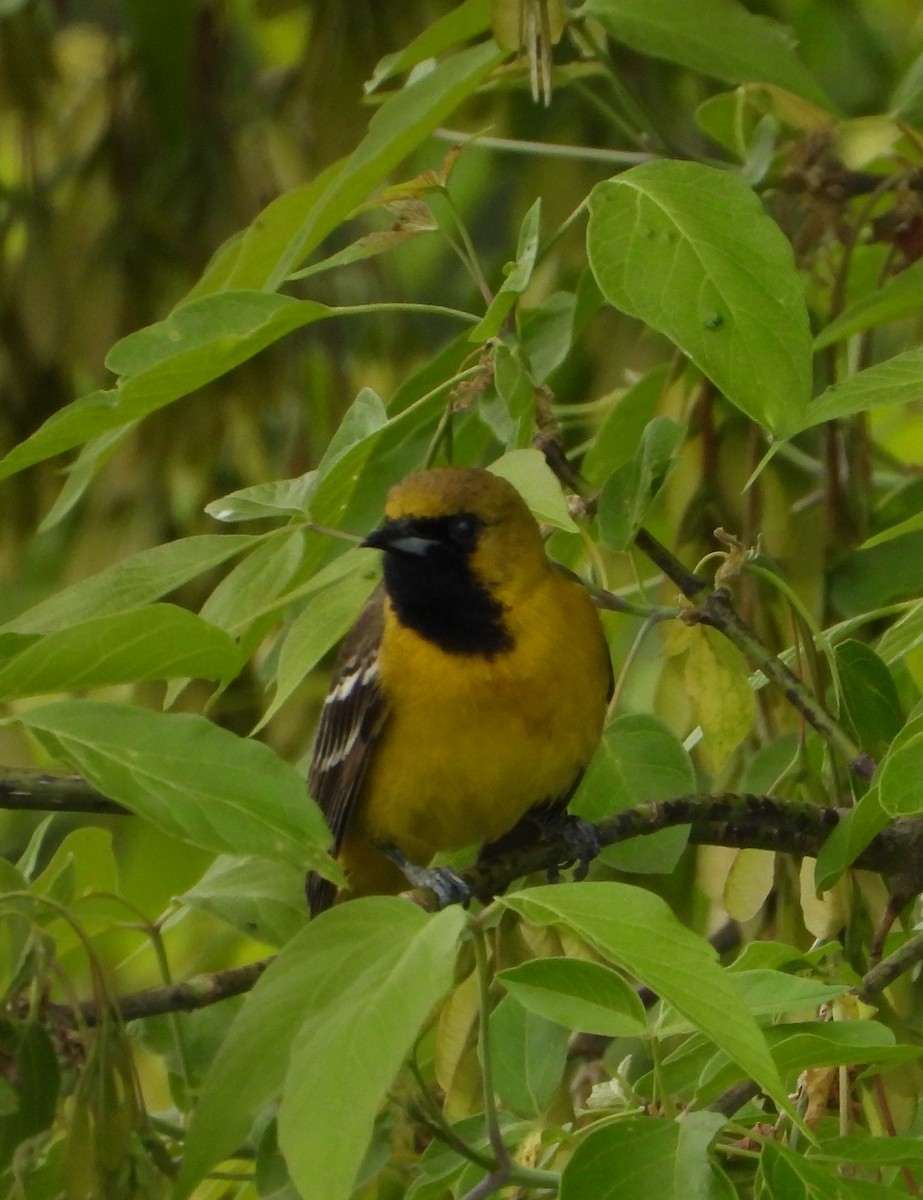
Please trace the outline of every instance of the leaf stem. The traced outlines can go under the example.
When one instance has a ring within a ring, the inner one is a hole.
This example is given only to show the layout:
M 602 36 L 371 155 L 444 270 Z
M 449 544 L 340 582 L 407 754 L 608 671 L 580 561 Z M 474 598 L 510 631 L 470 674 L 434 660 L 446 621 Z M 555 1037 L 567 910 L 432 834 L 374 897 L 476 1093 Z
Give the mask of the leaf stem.
M 502 1136 L 494 1093 L 492 1059 L 489 1035 L 490 991 L 491 978 L 486 946 L 486 935 L 482 927 L 475 921 L 470 926 L 478 978 L 480 1011 L 479 1020 L 479 1057 L 482 1073 L 485 1118 L 491 1147 L 496 1157 L 498 1169 L 509 1172 L 510 1156 Z

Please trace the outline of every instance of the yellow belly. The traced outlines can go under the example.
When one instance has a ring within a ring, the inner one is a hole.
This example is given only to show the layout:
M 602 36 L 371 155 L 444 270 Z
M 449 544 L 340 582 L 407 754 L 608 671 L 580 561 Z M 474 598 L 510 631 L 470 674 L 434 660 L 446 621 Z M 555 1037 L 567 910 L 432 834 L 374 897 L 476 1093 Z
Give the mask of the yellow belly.
M 555 576 L 516 608 L 509 622 L 516 649 L 490 660 L 450 655 L 397 625 L 381 663 L 381 681 L 392 710 L 369 770 L 356 818 L 345 838 L 340 855 L 354 892 L 387 890 L 400 887 L 400 879 L 372 847 L 391 842 L 416 864 L 427 864 L 436 852 L 493 841 L 509 830 L 535 805 L 566 795 L 589 760 L 599 740 L 606 708 L 609 677 L 608 655 L 597 612 L 582 588 Z

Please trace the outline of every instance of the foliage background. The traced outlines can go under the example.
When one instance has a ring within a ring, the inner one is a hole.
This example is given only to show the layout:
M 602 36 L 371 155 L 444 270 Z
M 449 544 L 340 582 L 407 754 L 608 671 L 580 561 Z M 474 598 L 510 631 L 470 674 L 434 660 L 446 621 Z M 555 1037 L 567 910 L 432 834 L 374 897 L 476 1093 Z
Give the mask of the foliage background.
M 473 75 L 438 124 L 481 135 L 453 161 L 456 136 L 408 137 L 402 153 L 337 215 L 316 259 L 399 224 L 389 251 L 286 285 L 285 294 L 339 307 L 402 304 L 270 333 L 266 346 L 172 404 L 62 447 L 81 451 L 66 475 L 47 445 L 3 486 L 0 612 L 9 659 L 50 628 L 15 623 L 32 606 L 138 552 L 218 530 L 206 507 L 225 495 L 316 469 L 348 412 L 350 438 L 374 431 L 382 396 L 391 418 L 478 359 L 439 306 L 484 313 L 483 281 L 496 293 L 539 195 L 543 247 L 503 334 L 510 353 L 489 347 L 499 386 L 474 373 L 472 393 L 454 393 L 453 443 L 439 440 L 445 396 L 356 463 L 363 487 L 332 503 L 333 523 L 358 533 L 375 521 L 386 484 L 433 451 L 480 463 L 529 444 L 533 411 L 515 369 L 529 356 L 533 383 L 548 384 L 564 444 L 594 486 L 606 485 L 653 415 L 684 423 L 684 440 L 654 458 L 655 505 L 635 478 L 633 496 L 648 525 L 689 567 L 714 550 L 717 525 L 765 549 L 759 565 L 792 590 L 750 572 L 734 585 L 737 606 L 774 651 L 799 643 L 801 670 L 868 751 L 880 756 L 916 703 L 923 664 L 915 625 L 882 643 L 920 589 L 919 394 L 916 360 L 867 419 L 844 407 L 840 422 L 801 434 L 744 490 L 766 447 L 767 415 L 727 404 L 676 351 L 677 340 L 601 301 L 588 272 L 584 218 L 570 219 L 595 185 L 646 157 L 738 168 L 794 246 L 815 333 L 860 305 L 852 339 L 816 347 L 814 393 L 920 345 L 916 276 L 863 318 L 878 283 L 908 275 L 920 256 L 920 17 L 915 3 L 818 0 L 746 5 L 794 30 L 808 83 L 791 91 L 731 90 L 762 79 L 758 38 L 746 66 L 706 71 L 687 27 L 666 39 L 679 50 L 649 54 L 613 35 L 603 0 L 556 45 L 551 104 L 535 101 L 526 65 L 504 67 L 479 89 Z M 114 344 L 222 281 L 220 248 L 264 210 L 360 145 L 376 107 L 404 83 L 400 69 L 363 96 L 380 63 L 444 16 L 462 12 L 470 30 L 436 48 L 451 57 L 468 36 L 488 38 L 485 5 L 128 0 L 124 3 L 0 3 L 0 450 L 14 451 L 80 397 L 113 385 L 104 361 Z M 6 933 L 8 1132 L 8 1194 L 55 1195 L 70 1170 L 72 1195 L 166 1195 L 175 1127 L 213 1058 L 237 999 L 187 1017 L 107 1032 L 118 1049 L 99 1070 L 101 1035 L 87 1063 L 38 1033 L 34 1092 L 22 1099 L 22 1072 L 42 997 L 126 992 L 200 972 L 234 967 L 283 944 L 301 928 L 297 861 L 201 884 L 216 850 L 158 809 L 150 822 L 4 814 L 3 855 L 28 873 L 32 892 L 64 906 L 93 946 L 90 956 L 66 918 L 10 901 Z M 851 790 L 842 763 L 828 764 L 785 701 L 763 689 L 753 710 L 743 662 L 675 623 L 635 645 L 638 621 L 608 617 L 615 661 L 630 657 L 619 708 L 641 749 L 595 767 L 581 803 L 592 817 L 610 812 L 614 775 L 629 776 L 619 803 L 705 788 L 762 791 L 842 806 Z M 169 695 L 173 707 L 245 736 L 265 717 L 286 635 L 310 592 L 260 613 L 255 587 L 272 585 L 265 569 L 213 596 L 229 566 L 215 562 L 168 591 L 172 603 L 208 615 L 244 647 L 238 660 L 225 642 L 202 646 L 202 629 L 172 631 L 198 669 L 123 670 L 124 681 L 4 691 L 16 720 L 0 729 L 0 761 L 85 767 L 32 709 L 59 693 L 157 711 L 164 699 L 163 678 L 196 677 Z M 825 987 L 856 983 L 887 894 L 879 879 L 855 875 L 815 903 L 811 876 L 758 850 L 681 852 L 675 836 L 609 858 L 658 889 L 697 931 L 710 932 L 721 911 L 761 918 L 760 937 L 813 958 Z M 918 1010 L 909 988 L 890 999 L 900 1067 L 852 1096 L 861 1116 L 847 1114 L 845 1065 L 833 1133 L 916 1129 Z M 325 684 L 327 655 L 368 581 L 360 572 L 334 590 L 307 673 L 258 734 L 287 762 L 304 761 Z M 758 1172 L 710 1176 L 702 1188 L 779 1196 L 913 1190 L 886 1162 L 847 1182 L 826 1166 L 819 1181 L 782 1139 L 766 1147 Z M 549 1084 L 524 1100 L 505 1084 L 504 1107 L 519 1152 L 546 1131 L 548 1170 L 568 1158 L 548 1130 L 564 1127 L 563 1043 L 552 1022 L 530 1032 L 555 1047 Z M 401 1195 L 414 1175 L 421 1133 L 396 1105 L 381 1122 L 367 1195 Z M 555 534 L 553 552 L 614 588 L 631 589 L 651 568 L 592 524 L 592 551 L 575 535 Z M 331 561 L 326 540 L 284 550 L 284 524 L 273 553 L 280 595 Z M 272 1125 L 262 1141 L 259 1183 L 202 1184 L 202 1194 L 287 1194 Z M 560 1194 L 597 1195 L 643 1128 L 623 1125 L 611 1168 L 576 1161 Z M 862 648 L 839 653 L 837 690 L 808 633 L 855 617 Z M 476 1061 L 470 1046 L 448 1107 L 454 1120 L 475 1119 Z M 702 1164 L 718 1126 L 704 1126 L 687 1161 L 676 1157 L 674 1121 L 648 1160 Z M 571 956 L 608 956 L 570 913 L 555 933 Z M 404 181 L 398 210 L 349 211 L 385 184 Z M 423 1195 L 464 1194 L 478 1179 L 457 1163 Z M 127 379 L 144 367 L 144 345 L 125 343 L 110 364 Z M 842 960 L 832 969 L 821 951 L 850 913 Z M 891 766 L 894 792 L 912 792 L 916 758 Z M 517 4 L 491 6 L 495 31 L 518 29 Z M 687 1101 L 689 1062 L 657 1086 Z M 134 1110 L 132 1054 L 155 1126 Z M 676 740 L 713 721 L 692 762 Z M 552 149 L 515 154 L 489 138 L 548 143 Z M 866 537 L 910 520 L 902 535 L 861 550 Z M 640 598 L 673 605 L 676 587 L 653 584 Z M 69 1094 L 94 1113 L 95 1130 L 78 1125 Z M 266 522 L 242 520 L 228 533 L 261 536 Z M 730 63 L 738 48 L 731 33 L 713 49 Z M 620 965 L 645 979 L 644 950 Z M 830 882 L 851 855 L 845 848 L 827 864 Z M 447 192 L 424 174 L 451 168 Z M 420 1021 L 439 997 L 419 991 Z M 386 904 L 379 938 L 396 937 Z M 236 503 L 280 504 L 278 491 Z M 912 795 L 886 812 L 918 813 Z M 307 1169 L 288 1158 L 304 1195 Z M 889 948 L 913 934 L 912 913 Z M 850 1061 L 874 1059 L 869 1038 Z M 279 775 L 280 810 L 293 785 Z M 680 13 L 664 0 L 666 30 Z M 115 629 L 98 629 L 98 653 Z M 707 1013 L 684 1014 L 700 1030 Z

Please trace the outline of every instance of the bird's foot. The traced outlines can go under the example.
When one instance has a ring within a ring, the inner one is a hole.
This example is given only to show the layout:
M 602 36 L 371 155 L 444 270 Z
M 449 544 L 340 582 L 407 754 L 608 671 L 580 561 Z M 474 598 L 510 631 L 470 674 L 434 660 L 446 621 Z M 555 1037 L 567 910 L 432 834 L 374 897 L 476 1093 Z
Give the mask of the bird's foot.
M 394 845 L 383 845 L 379 848 L 399 869 L 412 887 L 428 889 L 435 894 L 440 910 L 451 905 L 460 903 L 466 908 L 470 902 L 473 894 L 471 888 L 457 873 L 446 867 L 422 867 L 412 862 Z
M 550 840 L 562 840 L 566 848 L 566 857 L 562 863 L 548 870 L 549 883 L 560 882 L 560 867 L 575 864 L 573 878 L 578 881 L 586 877 L 590 863 L 598 856 L 602 848 L 596 828 L 593 824 L 569 813 L 542 814 L 540 825 L 543 838 Z

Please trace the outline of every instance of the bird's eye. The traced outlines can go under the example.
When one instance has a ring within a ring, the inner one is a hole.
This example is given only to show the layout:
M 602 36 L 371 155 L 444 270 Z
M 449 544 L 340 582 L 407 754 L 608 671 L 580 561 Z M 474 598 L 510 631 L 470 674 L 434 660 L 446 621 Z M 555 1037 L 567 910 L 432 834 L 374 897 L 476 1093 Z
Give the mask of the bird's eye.
M 471 545 L 476 538 L 479 527 L 478 519 L 470 514 L 460 514 L 452 518 L 449 528 L 449 534 L 453 541 L 466 546 Z

